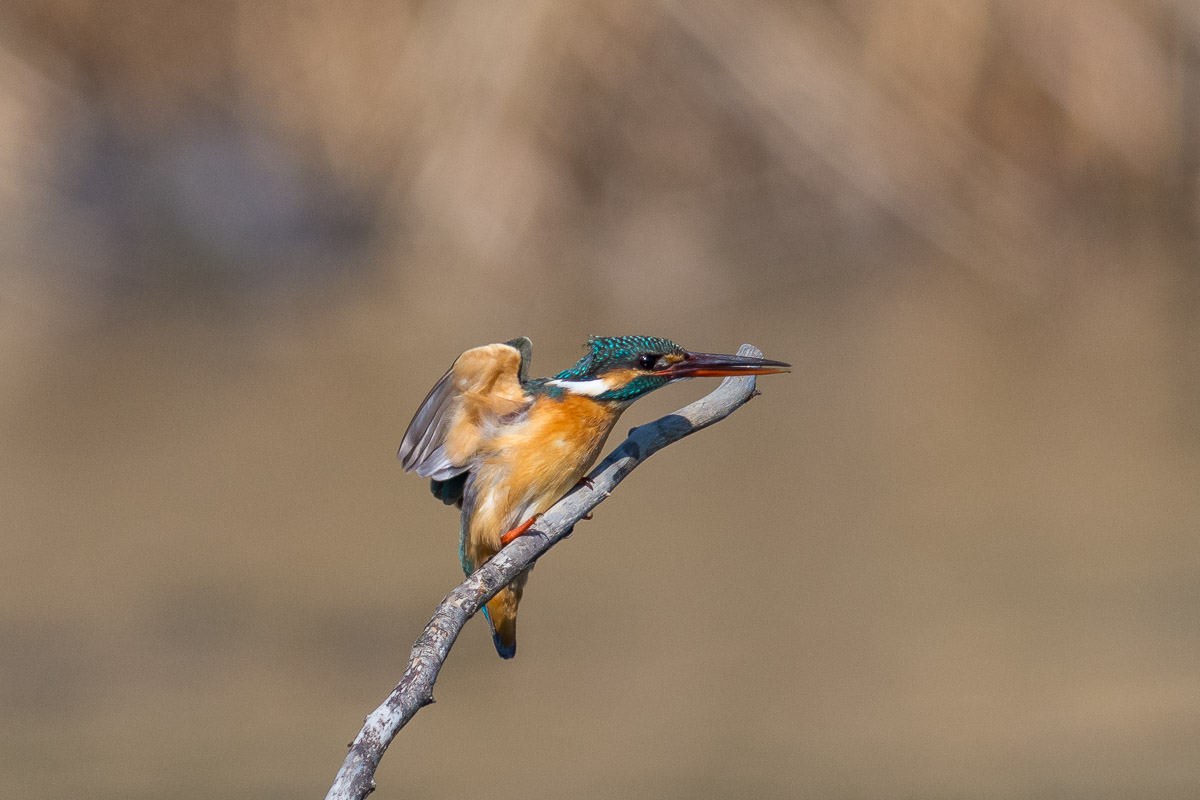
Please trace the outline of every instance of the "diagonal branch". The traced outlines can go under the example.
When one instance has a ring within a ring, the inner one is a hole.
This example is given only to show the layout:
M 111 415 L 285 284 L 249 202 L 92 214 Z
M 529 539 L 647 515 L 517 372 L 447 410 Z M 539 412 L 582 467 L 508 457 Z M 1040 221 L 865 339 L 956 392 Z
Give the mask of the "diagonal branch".
M 671 414 L 631 430 L 628 438 L 591 472 L 591 488 L 579 487 L 567 495 L 542 516 L 531 530 L 504 548 L 444 598 L 415 644 L 401 680 L 381 706 L 367 716 L 325 800 L 360 800 L 374 790 L 374 773 L 386 749 L 400 729 L 423 707 L 433 702 L 432 688 L 459 632 L 471 616 L 513 578 L 571 532 L 574 525 L 607 497 L 615 486 L 652 453 L 726 417 L 757 394 L 754 377 L 725 378 L 715 391 Z M 738 350 L 738 355 L 762 357 L 761 351 L 747 343 Z

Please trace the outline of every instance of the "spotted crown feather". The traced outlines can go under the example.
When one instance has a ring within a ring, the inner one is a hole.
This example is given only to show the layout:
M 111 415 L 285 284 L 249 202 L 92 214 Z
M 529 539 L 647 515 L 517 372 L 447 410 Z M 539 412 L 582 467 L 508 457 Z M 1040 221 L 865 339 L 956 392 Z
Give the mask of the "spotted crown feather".
M 670 340 L 658 337 L 633 335 L 629 336 L 608 337 L 592 336 L 587 343 L 588 353 L 570 368 L 554 376 L 557 380 L 578 380 L 592 373 L 603 365 L 631 358 L 637 354 L 646 352 L 657 353 L 683 352 L 683 348 Z

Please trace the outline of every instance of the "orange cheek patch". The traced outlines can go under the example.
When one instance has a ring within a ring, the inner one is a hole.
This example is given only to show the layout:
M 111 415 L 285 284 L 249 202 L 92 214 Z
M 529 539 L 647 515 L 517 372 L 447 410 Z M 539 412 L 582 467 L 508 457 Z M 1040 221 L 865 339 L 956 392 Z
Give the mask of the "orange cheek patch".
M 620 368 L 605 372 L 600 377 L 610 385 L 610 389 L 619 389 L 625 386 L 636 377 L 642 373 L 636 370 L 625 368 Z

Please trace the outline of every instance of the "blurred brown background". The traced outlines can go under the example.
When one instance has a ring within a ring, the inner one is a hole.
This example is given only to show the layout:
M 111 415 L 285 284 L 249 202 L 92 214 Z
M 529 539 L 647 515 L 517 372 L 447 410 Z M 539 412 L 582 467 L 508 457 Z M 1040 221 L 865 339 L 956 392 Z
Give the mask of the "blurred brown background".
M 377 797 L 1179 798 L 1200 796 L 1200 349 L 1197 189 L 1200 172 L 1200 14 L 1192 2 L 848 0 L 817 2 L 254 3 L 10 2 L 0 15 L 0 796 L 97 798 L 322 797 L 363 717 L 388 693 L 434 604 L 458 579 L 455 517 L 393 461 L 400 435 L 426 390 L 462 349 L 522 334 L 534 338 L 536 375 L 568 367 L 589 334 L 656 333 L 701 350 L 732 350 L 746 340 L 797 368 L 761 382 L 765 396 L 722 424 L 655 457 L 536 571 L 523 604 L 518 659 L 500 662 L 480 621 L 468 625 L 427 708 L 384 758 Z M 632 426 L 711 389 L 695 383 L 657 393 L 626 415 Z

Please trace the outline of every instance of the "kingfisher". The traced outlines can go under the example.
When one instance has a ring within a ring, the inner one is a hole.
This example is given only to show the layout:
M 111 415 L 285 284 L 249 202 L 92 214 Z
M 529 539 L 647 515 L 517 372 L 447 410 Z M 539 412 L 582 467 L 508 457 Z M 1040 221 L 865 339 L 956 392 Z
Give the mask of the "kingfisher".
M 668 339 L 645 336 L 591 337 L 583 357 L 574 366 L 548 378 L 528 378 L 533 343 L 525 336 L 464 351 L 426 396 L 404 434 L 398 455 L 404 469 L 430 479 L 433 496 L 461 509 L 459 556 L 464 573 L 469 576 L 509 542 L 528 531 L 537 518 L 574 487 L 582 483 L 621 414 L 633 401 L 672 382 L 690 378 L 760 375 L 790 371 L 787 363 L 746 356 L 690 352 Z M 498 655 L 507 660 L 516 655 L 516 615 L 531 566 L 493 597 L 484 607 Z

